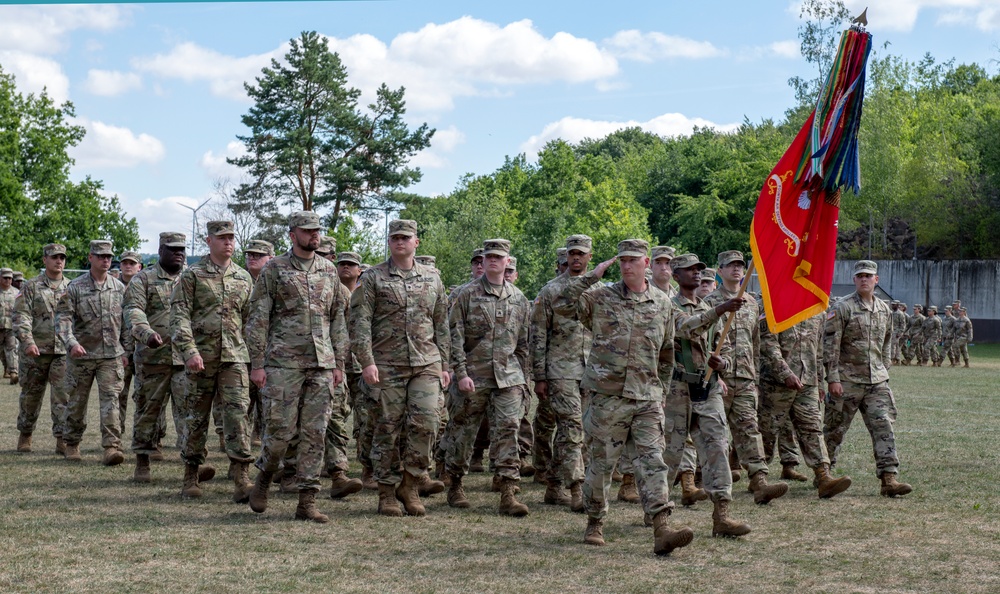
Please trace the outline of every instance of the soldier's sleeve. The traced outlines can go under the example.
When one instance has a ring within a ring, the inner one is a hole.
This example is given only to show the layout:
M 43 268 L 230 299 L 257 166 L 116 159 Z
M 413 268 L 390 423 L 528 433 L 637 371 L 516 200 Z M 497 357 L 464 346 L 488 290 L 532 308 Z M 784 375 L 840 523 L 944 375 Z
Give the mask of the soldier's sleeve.
M 127 287 L 123 303 L 124 315 L 131 327 L 131 336 L 141 344 L 145 344 L 154 332 L 151 327 L 146 314 L 147 300 L 146 294 L 147 286 L 146 275 L 142 274 L 132 280 Z
M 376 295 L 374 275 L 374 270 L 361 276 L 362 284 L 352 294 L 350 309 L 350 330 L 351 350 L 361 366 L 365 368 L 376 363 L 372 351 L 372 320 L 375 304 Z
M 436 290 L 437 294 L 433 314 L 433 318 L 435 341 L 438 348 L 441 359 L 442 371 L 450 371 L 450 359 L 452 346 L 448 315 L 448 298 L 444 286 L 438 276 L 436 283 Z
M 826 357 L 827 379 L 827 383 L 837 383 L 841 382 L 840 375 L 840 358 L 841 346 L 845 324 L 848 317 L 847 312 L 844 311 L 845 307 L 838 305 L 828 314 L 828 318 L 826 324 L 826 335 L 825 339 L 829 341 L 826 345 Z
M 973 337 L 973 325 L 971 321 L 971 319 L 968 319 L 967 325 L 968 331 L 968 341 L 972 343 Z
M 127 286 L 122 283 L 121 302 L 122 308 L 121 319 L 119 320 L 120 326 L 120 333 L 119 340 L 125 352 L 125 356 L 129 357 L 134 354 L 135 342 L 130 332 L 131 328 L 128 318 L 124 310 L 124 302 Z
M 560 293 L 554 296 L 552 303 L 552 310 L 560 315 L 569 316 L 576 316 L 585 327 L 592 328 L 593 301 L 593 294 L 586 291 L 592 286 L 600 282 L 600 279 L 593 270 L 583 275 L 569 278 Z
M 709 307 L 709 309 L 695 313 L 681 316 L 682 318 L 677 325 L 677 336 L 684 339 L 694 340 L 706 332 L 714 324 L 718 324 L 721 318 L 716 312 L 714 307 Z
M 69 287 L 60 299 L 57 305 L 55 315 L 55 322 L 57 335 L 57 339 L 63 342 L 67 351 L 68 352 L 79 344 L 75 337 L 73 330 L 73 323 L 75 300 L 75 291 L 73 287 Z
M 466 362 L 466 354 L 464 348 L 464 321 L 467 310 L 468 291 L 464 291 L 455 301 L 452 305 L 449 317 L 449 321 L 451 340 L 451 368 L 457 381 L 468 377 Z
M 543 288 L 537 297 L 531 320 L 530 345 L 532 356 L 532 363 L 531 376 L 536 381 L 542 381 L 546 380 L 548 332 L 552 325 L 552 314 L 549 291 Z
M 347 314 L 349 310 L 348 291 L 334 274 L 333 280 L 338 283 L 337 298 L 333 304 L 333 310 L 330 314 L 330 324 L 329 333 L 334 350 L 336 367 L 346 374 L 346 363 L 350 342 L 347 329 Z
M 526 386 L 529 378 L 529 338 L 530 324 L 528 316 L 530 312 L 530 306 L 526 299 L 522 296 L 523 303 L 522 304 L 525 310 L 525 315 L 519 328 L 517 342 L 515 348 L 515 355 L 521 367 L 525 380 Z
M 767 325 L 766 319 L 761 319 L 758 325 L 759 329 L 760 351 L 760 355 L 764 365 L 768 367 L 779 380 L 783 381 L 791 376 L 792 372 L 782 355 L 778 336 L 772 333 Z
M 251 360 L 251 369 L 255 370 L 264 368 L 270 318 L 273 301 L 271 290 L 273 285 L 272 268 L 266 267 L 259 276 L 254 285 L 249 302 L 249 314 L 245 325 L 244 334 Z M 331 326 L 331 340 L 334 336 L 332 324 Z
M 30 306 L 34 297 L 34 287 L 35 283 L 29 283 L 27 281 L 16 299 L 14 306 L 13 326 L 16 337 L 25 349 L 35 345 L 32 332 L 33 318 Z
M 172 343 L 175 350 L 181 354 L 182 359 L 186 362 L 194 356 L 199 354 L 193 334 L 191 322 L 191 310 L 194 299 L 194 273 L 187 269 L 182 273 L 171 294 L 170 326 Z
M 816 349 L 816 362 L 817 378 L 818 383 L 822 383 L 824 379 L 824 374 L 820 371 L 824 369 L 825 353 L 827 347 L 825 339 L 825 325 L 821 323 L 818 324 L 817 335 L 815 338 L 817 344 Z
M 674 346 L 675 340 L 675 324 L 674 319 L 675 313 L 673 304 L 667 299 L 667 309 L 665 313 L 664 328 L 664 336 L 660 348 L 658 362 L 658 377 L 665 388 L 669 387 L 675 362 Z
M 889 323 L 886 327 L 882 342 L 881 356 L 883 365 L 887 370 L 891 368 L 892 359 L 891 355 L 892 333 L 892 325 L 891 318 Z

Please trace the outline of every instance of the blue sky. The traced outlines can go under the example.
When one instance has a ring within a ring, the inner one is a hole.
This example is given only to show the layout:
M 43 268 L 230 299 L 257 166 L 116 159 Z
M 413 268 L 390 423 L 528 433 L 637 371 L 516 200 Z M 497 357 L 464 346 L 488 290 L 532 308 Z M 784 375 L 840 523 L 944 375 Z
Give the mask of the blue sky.
M 665 135 L 686 134 L 694 124 L 730 128 L 745 119 L 779 118 L 794 100 L 786 79 L 814 74 L 798 54 L 798 3 L 789 1 L 615 2 L 512 1 L 488 3 L 389 0 L 370 2 L 290 2 L 116 5 L 0 6 L 0 66 L 17 76 L 21 91 L 38 92 L 45 86 L 56 100 L 71 100 L 88 136 L 75 151 L 74 177 L 100 178 L 139 222 L 142 238 L 151 241 L 164 230 L 190 231 L 191 213 L 178 204 L 195 205 L 213 196 L 216 179 L 239 179 L 239 172 L 225 164 L 225 156 L 239 153 L 236 135 L 246 133 L 239 120 L 249 106 L 241 84 L 287 51 L 288 40 L 306 29 L 324 34 L 347 65 L 351 82 L 369 97 L 380 82 L 407 88 L 408 119 L 414 126 L 425 121 L 438 130 L 431 148 L 416 157 L 425 179 L 411 190 L 430 195 L 451 191 L 464 173 L 487 173 L 501 165 L 505 156 L 525 152 L 530 156 L 550 139 L 600 137 L 628 123 Z M 890 41 L 890 51 L 915 61 L 928 51 L 937 58 L 979 63 L 995 74 L 999 56 L 1000 0 L 850 0 L 846 4 L 857 13 L 867 4 L 876 47 Z

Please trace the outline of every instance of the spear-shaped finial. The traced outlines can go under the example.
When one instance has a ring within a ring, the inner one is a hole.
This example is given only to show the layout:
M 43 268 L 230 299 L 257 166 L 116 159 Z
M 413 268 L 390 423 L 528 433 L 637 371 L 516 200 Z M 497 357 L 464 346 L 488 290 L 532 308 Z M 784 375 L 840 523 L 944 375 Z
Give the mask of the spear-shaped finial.
M 863 27 L 868 25 L 867 14 L 867 6 L 862 13 L 855 18 L 854 18 L 852 22 L 860 25 Z

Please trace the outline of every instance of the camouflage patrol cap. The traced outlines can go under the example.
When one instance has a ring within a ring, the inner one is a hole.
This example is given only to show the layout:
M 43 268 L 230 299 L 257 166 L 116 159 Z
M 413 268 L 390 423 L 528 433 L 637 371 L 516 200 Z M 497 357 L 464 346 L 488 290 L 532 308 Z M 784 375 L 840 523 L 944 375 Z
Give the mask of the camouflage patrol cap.
M 967 313 L 967 308 L 965 307 L 960 307 L 959 309 L 960 313 Z
M 746 265 L 746 260 L 744 257 L 743 253 L 737 250 L 728 250 L 718 254 L 718 267 L 721 268 L 738 261 Z
M 653 261 L 664 258 L 671 261 L 675 257 L 676 251 L 673 247 L 660 245 L 662 246 L 656 246 L 652 248 L 652 259 Z
M 927 309 L 928 312 L 934 311 L 933 312 L 937 313 L 937 307 L 933 305 L 929 306 Z
M 875 262 L 868 260 L 860 260 L 855 263 L 853 275 L 855 276 L 861 274 L 868 274 L 877 275 L 877 265 Z
M 901 307 L 906 308 L 907 306 L 908 305 L 904 302 L 900 302 L 897 304 Z
M 420 255 L 415 257 L 415 261 L 423 265 L 430 266 L 434 266 L 436 263 L 436 257 L 432 255 Z
M 43 246 L 43 256 L 48 257 L 54 256 L 59 254 L 66 255 L 66 246 L 62 244 L 56 243 L 51 243 Z
M 361 263 L 360 266 L 362 273 L 363 274 L 369 270 L 370 270 L 371 266 L 370 264 L 365 263 Z
M 108 240 L 91 240 L 89 247 L 89 253 L 95 255 L 107 255 L 114 256 L 112 246 L 112 242 Z
M 389 236 L 397 235 L 412 236 L 417 236 L 417 222 L 413 220 L 396 219 L 389 223 Z
M 261 254 L 269 256 L 274 256 L 275 253 L 273 244 L 267 241 L 259 239 L 254 239 L 249 241 L 247 246 L 243 251 L 246 253 L 250 253 Z
M 577 250 L 586 254 L 592 252 L 592 238 L 586 235 L 580 234 L 577 234 L 567 237 L 565 246 L 568 254 L 568 250 Z
M 672 261 L 672 269 L 676 271 L 693 267 L 697 267 L 699 270 L 703 270 L 707 268 L 707 266 L 699 260 L 698 256 L 692 253 L 687 253 L 675 257 Z
M 953 309 L 951 305 L 948 305 L 943 308 L 946 310 L 951 310 Z
M 118 260 L 121 262 L 128 260 L 138 263 L 142 264 L 141 256 L 137 252 L 131 251 L 127 251 L 122 253 Z
M 506 270 L 511 270 L 516 271 L 517 269 L 517 258 L 513 256 L 511 256 L 508 263 L 506 264 L 505 269 Z
M 159 246 L 162 247 L 181 248 L 186 247 L 186 235 L 178 232 L 162 232 L 159 236 Z
M 290 228 L 297 228 L 305 230 L 315 230 L 323 228 L 318 214 L 313 211 L 298 211 L 289 215 L 288 224 Z
M 206 225 L 207 231 L 210 236 L 214 236 L 235 235 L 235 227 L 233 221 L 223 220 L 217 221 L 209 221 Z
M 557 264 L 566 264 L 568 261 L 568 251 L 566 247 L 561 247 L 556 249 L 557 257 Z
M 323 236 L 320 240 L 319 246 L 315 252 L 324 256 L 332 253 L 336 253 L 336 238 L 328 236 Z
M 13 278 L 13 270 L 9 268 L 0 268 L 0 278 Z
M 483 244 L 483 255 L 491 255 L 508 256 L 510 252 L 511 242 L 505 239 L 499 238 L 495 239 L 485 240 Z
M 920 304 L 914 304 L 914 309 L 922 309 L 922 305 Z
M 897 300 L 892 300 L 890 303 L 890 305 L 898 305 L 901 303 Z
M 649 251 L 649 244 L 647 241 L 640 239 L 626 239 L 618 243 L 617 247 L 618 253 L 617 252 L 618 257 L 648 257 Z
M 706 268 L 701 271 L 701 282 L 709 281 L 716 282 L 716 269 L 710 268 Z
M 339 252 L 337 260 L 337 264 L 344 263 L 352 263 L 359 266 L 362 266 L 361 256 L 357 253 L 353 252 Z
M 23 272 L 19 271 L 13 271 L 13 280 L 17 281 L 18 280 L 23 280 L 24 277 Z
M 473 250 L 470 262 L 474 261 L 477 259 L 482 259 L 484 256 L 484 250 L 480 247 Z

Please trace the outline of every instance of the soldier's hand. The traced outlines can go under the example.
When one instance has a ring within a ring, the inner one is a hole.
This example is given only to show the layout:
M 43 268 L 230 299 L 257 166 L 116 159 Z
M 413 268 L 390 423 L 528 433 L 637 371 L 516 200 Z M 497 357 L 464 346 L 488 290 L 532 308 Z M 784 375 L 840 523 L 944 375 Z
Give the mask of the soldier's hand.
M 72 348 L 69 355 L 73 358 L 77 358 L 85 356 L 88 352 L 80 345 L 78 344 Z
M 723 380 L 719 379 L 719 383 L 722 389 L 722 396 L 725 397 L 728 393 L 728 387 Z
M 746 299 L 742 297 L 740 298 L 734 298 L 722 303 L 715 307 L 716 314 L 721 316 L 724 313 L 737 311 L 746 303 Z
M 450 372 L 446 371 L 442 371 L 440 379 L 441 381 L 441 385 L 443 390 L 447 390 L 451 382 L 451 376 Z
M 600 278 L 604 275 L 608 268 L 612 265 L 617 261 L 617 255 L 615 257 L 600 263 L 595 267 L 594 271 L 597 277 Z
M 366 383 L 370 386 L 376 386 L 379 382 L 379 374 L 377 366 L 375 364 L 371 364 L 363 369 L 362 377 Z
M 25 349 L 25 355 L 31 357 L 36 357 L 40 356 L 40 351 L 36 345 L 31 345 Z
M 193 372 L 199 372 L 204 370 L 204 363 L 202 358 L 200 354 L 195 354 L 189 359 L 185 362 L 185 366 L 188 371 Z
M 251 370 L 250 375 L 251 380 L 259 389 L 263 389 L 266 384 L 266 374 L 265 370 L 261 368 L 262 369 L 255 369 Z
M 546 399 L 548 396 L 548 390 L 547 381 L 541 380 L 543 381 L 536 381 L 535 384 L 534 391 L 539 398 L 540 399 Z
M 708 366 L 717 371 L 724 369 L 725 365 L 725 361 L 721 356 L 713 354 L 710 357 L 708 361 Z
M 459 380 L 458 386 L 460 391 L 467 393 L 471 393 L 475 391 L 475 386 L 473 380 L 468 377 Z
M 344 375 L 342 370 L 338 369 L 333 369 L 333 386 L 339 386 L 344 380 Z
M 146 343 L 147 347 L 152 348 L 156 348 L 163 345 L 163 341 L 161 336 L 155 332 L 147 339 Z
M 843 394 L 843 388 L 841 382 L 831 382 L 828 386 L 828 390 L 831 397 L 841 397 Z
M 123 368 L 128 368 L 130 364 L 128 357 L 128 355 L 127 354 L 122 356 L 122 362 Z
M 794 373 L 784 380 L 785 386 L 788 388 L 798 390 L 802 389 L 803 385 L 799 378 L 794 374 Z
M 823 402 L 824 401 L 826 396 L 826 393 L 821 387 L 818 391 L 819 397 L 819 402 Z

